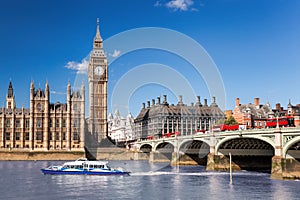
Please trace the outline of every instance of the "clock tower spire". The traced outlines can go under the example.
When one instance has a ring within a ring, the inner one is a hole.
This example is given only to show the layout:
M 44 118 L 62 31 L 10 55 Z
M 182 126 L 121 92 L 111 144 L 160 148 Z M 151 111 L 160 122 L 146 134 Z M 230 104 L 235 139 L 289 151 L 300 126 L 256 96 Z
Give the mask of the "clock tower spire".
M 103 41 L 102 40 L 100 33 L 100 21 L 98 17 L 97 20 L 97 24 L 96 35 L 94 39 L 95 40 Z
M 103 49 L 103 41 L 100 34 L 100 26 L 99 19 L 97 19 L 97 23 L 96 34 L 94 38 L 93 45 L 93 49 L 90 55 L 88 70 L 89 92 L 89 116 L 88 125 L 89 131 L 94 141 L 100 143 L 102 139 L 105 139 L 107 134 L 107 93 L 108 71 L 108 64 L 106 56 Z

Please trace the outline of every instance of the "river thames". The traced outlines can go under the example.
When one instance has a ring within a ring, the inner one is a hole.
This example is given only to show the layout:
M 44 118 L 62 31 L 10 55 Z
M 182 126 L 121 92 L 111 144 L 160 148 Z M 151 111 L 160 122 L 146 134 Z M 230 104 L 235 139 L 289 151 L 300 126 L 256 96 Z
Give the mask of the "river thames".
M 58 199 L 87 199 L 91 200 L 96 199 L 145 199 L 149 200 L 164 199 L 184 200 L 197 199 L 261 199 L 265 200 L 270 199 L 299 199 L 300 181 L 289 181 L 271 180 L 269 174 L 263 173 L 241 171 L 233 173 L 233 183 L 230 184 L 228 172 L 207 172 L 203 166 L 190 166 L 172 167 L 164 163 L 153 164 L 146 161 L 110 161 L 111 166 L 120 166 L 132 172 L 130 176 L 108 176 L 64 175 L 42 175 L 40 169 L 53 164 L 62 164 L 64 161 L 0 161 L 0 177 L 1 185 L 0 189 L 1 199 L 15 199 L 30 200 L 37 199 L 41 200 Z

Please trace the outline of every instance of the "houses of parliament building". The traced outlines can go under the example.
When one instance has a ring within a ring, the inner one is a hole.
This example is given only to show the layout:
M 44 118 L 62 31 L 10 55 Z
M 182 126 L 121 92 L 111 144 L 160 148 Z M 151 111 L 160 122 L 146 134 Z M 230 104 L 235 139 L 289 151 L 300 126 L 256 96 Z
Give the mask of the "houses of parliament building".
M 85 87 L 82 85 L 81 91 L 73 91 L 71 94 L 71 88 L 70 83 L 68 83 L 67 90 L 67 102 L 64 104 L 60 103 L 50 104 L 50 89 L 47 81 L 44 91 L 40 88 L 36 89 L 33 82 L 31 82 L 30 89 L 30 108 L 17 108 L 13 91 L 12 81 L 9 84 L 6 100 L 6 106 L 0 109 L 0 148 L 15 149 L 23 148 L 31 150 L 59 150 L 84 149 L 84 126 L 85 122 L 84 109 L 84 93 Z
M 99 143 L 102 139 L 106 138 L 107 132 L 107 95 L 108 67 L 107 60 L 103 48 L 103 41 L 100 35 L 99 21 L 97 18 L 97 24 L 96 33 L 93 43 L 93 49 L 90 55 L 90 59 L 88 69 L 89 118 L 85 118 L 85 87 L 83 83 L 81 89 L 71 91 L 70 81 L 67 85 L 67 92 L 66 103 L 50 103 L 50 88 L 47 81 L 44 89 L 36 88 L 33 81 L 30 85 L 30 104 L 29 108 L 17 108 L 13 88 L 13 84 L 10 80 L 6 98 L 6 105 L 0 109 L 0 151 L 22 150 L 47 152 L 54 151 L 68 152 L 77 151 L 84 152 L 85 143 L 87 138 L 90 140 L 94 140 Z

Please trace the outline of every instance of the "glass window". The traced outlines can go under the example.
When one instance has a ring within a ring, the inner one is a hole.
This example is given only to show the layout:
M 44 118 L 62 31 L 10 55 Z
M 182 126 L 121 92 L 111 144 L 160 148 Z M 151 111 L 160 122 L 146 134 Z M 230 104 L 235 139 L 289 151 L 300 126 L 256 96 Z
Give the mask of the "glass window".
M 40 103 L 39 102 L 36 106 L 37 110 L 40 111 L 41 111 L 42 107 Z
M 41 128 L 42 126 L 42 119 L 38 118 L 36 122 L 36 126 L 37 128 Z
M 79 140 L 79 136 L 78 132 L 74 132 L 73 135 L 73 140 Z
M 20 132 L 16 132 L 16 140 L 20 140 Z
M 42 140 L 43 135 L 42 132 L 36 132 L 36 140 Z
M 56 119 L 56 127 L 59 127 L 59 119 Z
M 79 127 L 78 124 L 78 119 L 74 119 L 73 122 L 73 127 Z
M 66 132 L 63 132 L 63 140 L 66 140 Z
M 29 132 L 26 132 L 25 135 L 25 140 L 29 140 Z
M 18 119 L 16 119 L 16 128 L 20 128 L 21 126 L 20 120 Z
M 30 123 L 29 119 L 25 119 L 25 128 L 29 128 Z
M 11 125 L 10 124 L 11 119 L 10 121 L 10 119 L 6 119 L 5 121 L 5 125 L 8 129 Z
M 10 140 L 10 132 L 6 132 L 6 137 L 5 135 L 6 140 Z
M 62 121 L 62 127 L 66 127 L 66 120 L 64 118 Z
M 59 133 L 57 131 L 55 135 L 55 140 L 59 140 Z
M 78 110 L 77 104 L 74 104 L 73 106 L 73 110 L 76 111 Z
M 53 125 L 52 119 L 50 119 L 49 122 L 49 127 L 52 127 Z

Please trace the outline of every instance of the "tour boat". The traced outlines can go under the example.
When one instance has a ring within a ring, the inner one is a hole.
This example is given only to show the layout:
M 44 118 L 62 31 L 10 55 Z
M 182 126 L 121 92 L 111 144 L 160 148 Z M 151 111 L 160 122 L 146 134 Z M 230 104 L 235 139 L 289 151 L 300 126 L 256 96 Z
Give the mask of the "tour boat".
M 116 168 L 116 169 L 109 167 L 108 162 L 106 161 L 90 161 L 85 158 L 80 158 L 75 161 L 69 162 L 64 163 L 63 165 L 51 166 L 41 169 L 42 173 L 46 174 L 50 174 L 54 175 L 58 174 L 79 175 L 129 175 L 130 172 L 125 171 L 121 168 Z

